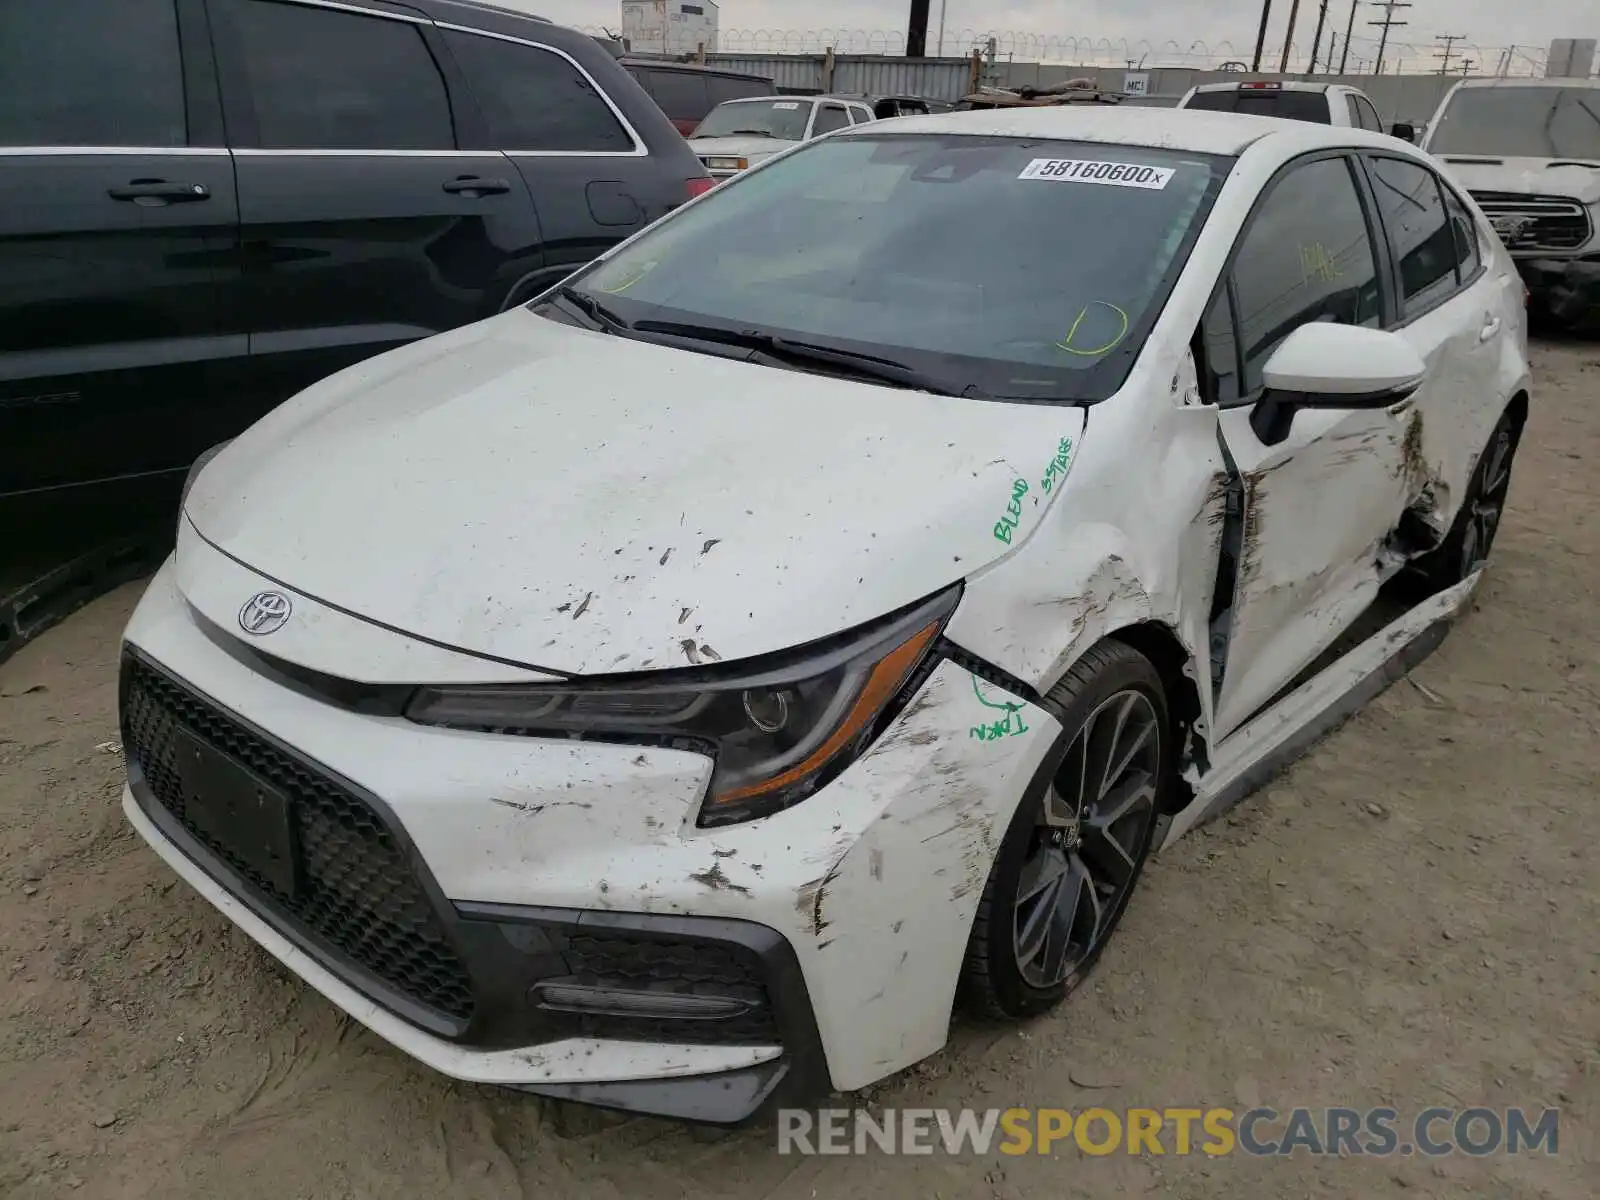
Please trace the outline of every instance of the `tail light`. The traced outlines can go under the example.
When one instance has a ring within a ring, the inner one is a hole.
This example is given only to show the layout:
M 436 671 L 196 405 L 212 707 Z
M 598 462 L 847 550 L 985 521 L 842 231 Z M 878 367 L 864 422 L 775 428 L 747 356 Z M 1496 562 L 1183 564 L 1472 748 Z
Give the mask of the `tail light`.
M 687 179 L 686 184 L 689 199 L 693 199 L 710 191 L 714 186 L 715 181 L 708 176 L 700 176 Z
M 1282 90 L 1282 85 L 1280 81 L 1255 81 L 1242 83 L 1239 86 L 1241 90 Z

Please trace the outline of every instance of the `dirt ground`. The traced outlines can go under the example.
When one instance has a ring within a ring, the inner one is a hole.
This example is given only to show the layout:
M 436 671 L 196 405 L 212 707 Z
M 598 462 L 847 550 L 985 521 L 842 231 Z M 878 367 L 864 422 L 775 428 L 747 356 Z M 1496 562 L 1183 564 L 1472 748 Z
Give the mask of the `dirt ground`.
M 312 1198 L 697 1197 L 839 1198 L 1302 1197 L 1590 1198 L 1600 1189 L 1600 873 L 1593 848 L 1600 839 L 1600 617 L 1600 346 L 1539 346 L 1536 406 L 1515 468 L 1511 511 L 1478 602 L 1436 655 L 1261 794 L 1155 862 L 1091 984 L 1060 1012 L 1018 1032 L 960 1026 L 948 1051 L 856 1099 L 889 1106 L 1392 1106 L 1411 1116 L 1428 1106 L 1559 1107 L 1561 1147 L 1556 1157 L 1293 1159 L 1139 1157 L 825 1158 L 778 1156 L 772 1128 L 726 1133 L 611 1116 L 448 1081 L 409 1061 L 286 976 L 168 871 L 130 831 L 120 812 L 114 670 L 118 637 L 139 585 L 104 598 L 0 667 L 0 1197 Z

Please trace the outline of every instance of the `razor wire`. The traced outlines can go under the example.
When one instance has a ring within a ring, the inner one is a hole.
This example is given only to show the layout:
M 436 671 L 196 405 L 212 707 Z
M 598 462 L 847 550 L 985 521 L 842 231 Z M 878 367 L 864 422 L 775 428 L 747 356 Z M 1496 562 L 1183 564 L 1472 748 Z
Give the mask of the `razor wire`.
M 945 29 L 941 48 L 934 36 L 927 47 L 930 56 L 968 57 L 974 52 L 999 61 L 1060 63 L 1133 69 L 1168 68 L 1212 69 L 1248 67 L 1255 43 L 1175 39 L 1157 40 L 1063 35 L 971 28 Z M 880 28 L 838 28 L 796 29 L 758 27 L 719 30 L 707 51 L 728 55 L 819 55 L 825 53 L 902 56 L 906 42 L 904 30 Z M 1543 74 L 1547 52 L 1531 46 L 1497 46 L 1458 42 L 1453 56 L 1474 75 L 1534 76 Z M 1378 39 L 1355 35 L 1348 46 L 1335 29 L 1317 48 L 1318 73 L 1333 73 L 1342 64 L 1348 74 L 1370 74 L 1377 67 Z M 1383 53 L 1383 74 L 1439 74 L 1435 44 L 1390 40 Z M 1288 49 L 1289 72 L 1302 74 L 1311 65 L 1312 49 L 1309 41 L 1294 41 Z M 1283 54 L 1282 42 L 1265 47 L 1261 69 L 1275 72 Z M 584 31 L 603 36 L 615 36 L 615 30 L 587 25 Z

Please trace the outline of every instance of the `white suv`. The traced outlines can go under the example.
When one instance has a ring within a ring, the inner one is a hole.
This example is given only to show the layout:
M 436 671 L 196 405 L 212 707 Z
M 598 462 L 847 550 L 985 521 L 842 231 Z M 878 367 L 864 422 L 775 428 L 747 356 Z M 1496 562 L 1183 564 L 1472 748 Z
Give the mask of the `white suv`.
M 1582 326 L 1600 317 L 1600 79 L 1475 79 L 1457 84 L 1444 98 L 1423 142 L 1471 192 L 1512 255 L 1530 289 L 1535 313 L 1563 326 Z

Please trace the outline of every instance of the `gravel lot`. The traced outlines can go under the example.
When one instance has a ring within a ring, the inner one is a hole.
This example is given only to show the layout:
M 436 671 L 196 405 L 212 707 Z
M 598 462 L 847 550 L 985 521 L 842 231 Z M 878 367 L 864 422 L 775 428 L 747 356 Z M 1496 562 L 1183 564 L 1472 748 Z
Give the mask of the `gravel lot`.
M 114 671 L 118 636 L 140 587 L 107 596 L 0 667 L 0 1197 L 268 1198 L 747 1197 L 781 1198 L 1074 1197 L 1594 1197 L 1600 1173 L 1600 879 L 1593 848 L 1599 839 L 1600 627 L 1600 347 L 1543 343 L 1536 351 L 1537 394 L 1494 564 L 1472 610 L 1437 654 L 1260 795 L 1156 861 L 1091 985 L 1064 1010 L 1019 1032 L 960 1026 L 950 1050 L 857 1099 L 893 1106 L 1393 1106 L 1410 1115 L 1430 1105 L 1561 1108 L 1557 1157 L 1293 1159 L 1139 1157 L 809 1158 L 776 1155 L 772 1131 L 710 1132 L 596 1113 L 446 1081 L 411 1063 L 288 977 L 175 878 L 131 833 L 120 814 Z

